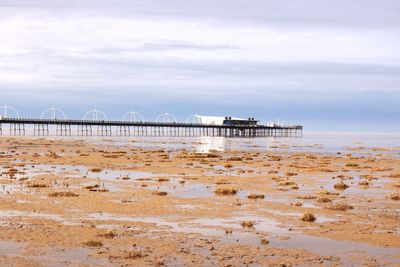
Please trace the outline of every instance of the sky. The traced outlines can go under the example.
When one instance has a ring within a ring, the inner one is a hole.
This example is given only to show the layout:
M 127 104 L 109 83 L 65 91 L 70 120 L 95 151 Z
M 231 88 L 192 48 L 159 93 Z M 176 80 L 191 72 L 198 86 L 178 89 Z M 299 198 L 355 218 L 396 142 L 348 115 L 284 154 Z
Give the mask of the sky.
M 62 109 L 69 118 L 81 118 L 87 111 L 95 108 L 103 111 L 111 119 L 120 119 L 127 111 L 139 111 L 147 121 L 154 120 L 159 113 L 170 112 L 181 121 L 193 114 L 244 117 L 256 117 L 262 123 L 273 121 L 304 125 L 305 131 L 359 131 L 400 132 L 400 1 L 396 0 L 218 0 L 68 0 L 0 0 L 0 105 L 14 106 L 23 117 L 38 117 L 44 109 L 54 107 Z

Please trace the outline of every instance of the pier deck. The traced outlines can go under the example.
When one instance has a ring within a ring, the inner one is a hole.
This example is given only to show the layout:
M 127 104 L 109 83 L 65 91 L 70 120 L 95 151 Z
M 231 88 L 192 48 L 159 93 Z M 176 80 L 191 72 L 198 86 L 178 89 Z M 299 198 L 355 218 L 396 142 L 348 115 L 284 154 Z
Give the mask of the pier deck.
M 27 126 L 33 126 L 33 135 L 42 136 L 54 135 L 61 136 L 110 136 L 114 135 L 119 136 L 175 136 L 190 137 L 205 136 L 228 137 L 301 137 L 302 133 L 303 127 L 299 125 L 291 126 L 283 126 L 269 127 L 265 125 L 244 126 L 242 125 L 212 125 L 195 123 L 155 122 L 138 122 L 124 121 L 102 120 L 84 120 L 62 119 L 40 119 L 18 118 L 2 118 L 0 121 L 0 135 L 4 134 L 15 135 L 28 135 Z

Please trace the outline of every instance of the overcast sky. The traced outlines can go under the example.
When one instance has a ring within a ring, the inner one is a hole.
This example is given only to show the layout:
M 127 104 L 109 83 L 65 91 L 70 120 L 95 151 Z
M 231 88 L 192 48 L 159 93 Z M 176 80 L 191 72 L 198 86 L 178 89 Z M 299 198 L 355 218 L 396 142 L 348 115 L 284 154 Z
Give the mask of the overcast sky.
M 68 117 L 80 118 L 88 109 L 97 108 L 103 110 L 111 118 L 119 119 L 126 111 L 135 110 L 141 112 L 146 119 L 152 120 L 161 112 L 171 112 L 181 121 L 193 113 L 209 115 L 253 116 L 265 121 L 278 120 L 303 124 L 311 130 L 392 131 L 400 131 L 400 0 L 306 0 L 302 1 L 268 0 L 140 0 L 14 0 L 0 0 L 0 105 L 7 104 L 16 107 L 23 116 L 37 116 L 46 108 L 55 106 L 66 111 Z

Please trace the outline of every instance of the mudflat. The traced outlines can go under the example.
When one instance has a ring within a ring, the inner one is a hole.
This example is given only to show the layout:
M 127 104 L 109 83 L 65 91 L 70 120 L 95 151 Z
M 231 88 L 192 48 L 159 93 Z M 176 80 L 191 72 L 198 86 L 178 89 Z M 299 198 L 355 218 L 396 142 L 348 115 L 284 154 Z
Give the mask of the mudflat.
M 79 140 L 64 140 L 22 137 L 0 137 L 0 266 L 7 266 L 261 266 L 340 266 L 345 265 L 400 266 L 400 164 L 399 153 L 385 154 L 383 148 L 365 149 L 352 153 L 268 152 L 243 150 L 211 151 L 200 153 L 187 149 L 139 148 L 108 143 L 103 145 Z

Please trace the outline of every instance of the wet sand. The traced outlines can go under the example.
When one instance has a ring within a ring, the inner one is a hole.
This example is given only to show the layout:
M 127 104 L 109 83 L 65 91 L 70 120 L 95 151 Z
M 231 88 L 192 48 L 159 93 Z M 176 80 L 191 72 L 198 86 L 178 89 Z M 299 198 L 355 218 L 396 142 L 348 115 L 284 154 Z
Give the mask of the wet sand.
M 211 266 L 323 266 L 361 265 L 376 266 L 400 266 L 400 166 L 399 151 L 384 154 L 385 149 L 359 147 L 350 153 L 282 152 L 268 152 L 243 150 L 213 151 L 202 153 L 184 149 L 163 149 L 105 145 L 79 140 L 61 140 L 0 137 L 0 266 Z

